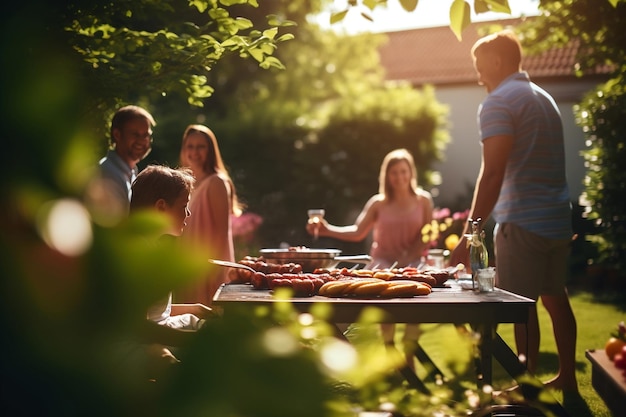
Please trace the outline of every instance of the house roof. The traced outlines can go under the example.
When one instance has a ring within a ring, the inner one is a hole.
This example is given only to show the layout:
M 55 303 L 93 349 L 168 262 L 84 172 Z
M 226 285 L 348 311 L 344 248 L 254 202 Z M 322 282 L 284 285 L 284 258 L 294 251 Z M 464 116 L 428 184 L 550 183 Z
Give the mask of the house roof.
M 471 58 L 471 48 L 480 37 L 478 30 L 481 26 L 497 23 L 503 27 L 515 26 L 521 22 L 522 18 L 485 22 L 474 22 L 463 31 L 461 42 L 457 39 L 449 26 L 445 26 L 390 32 L 385 33 L 389 40 L 380 47 L 381 62 L 388 80 L 405 80 L 414 85 L 432 84 L 436 85 L 466 83 L 476 83 L 477 78 Z M 571 42 L 567 47 L 554 48 L 539 55 L 523 56 L 522 67 L 533 79 L 559 77 L 574 77 L 574 72 L 578 42 Z

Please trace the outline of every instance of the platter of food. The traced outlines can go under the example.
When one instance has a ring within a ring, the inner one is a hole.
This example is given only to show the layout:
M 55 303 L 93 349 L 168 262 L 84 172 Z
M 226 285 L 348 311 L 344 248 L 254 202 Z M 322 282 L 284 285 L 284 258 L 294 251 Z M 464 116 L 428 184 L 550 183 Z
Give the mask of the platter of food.
M 295 263 L 299 264 L 304 272 L 311 272 L 318 268 L 333 268 L 342 262 L 346 262 L 358 264 L 367 264 L 371 262 L 372 258 L 368 255 L 347 255 L 341 256 L 342 251 L 338 249 L 322 249 L 310 248 L 302 246 L 283 248 L 276 249 L 266 248 L 260 250 L 260 257 L 269 263 Z
M 263 290 L 275 290 L 279 288 L 288 287 L 293 291 L 294 296 L 307 297 L 317 295 L 331 297 L 366 297 L 389 298 L 422 296 L 430 294 L 432 288 L 447 288 L 446 280 L 454 277 L 446 270 L 431 269 L 419 270 L 413 267 L 401 268 L 372 269 L 338 268 L 317 268 L 310 272 L 305 272 L 301 265 L 293 262 L 285 263 L 277 263 L 269 262 L 263 257 L 244 257 L 238 264 L 246 265 L 249 269 L 236 268 L 229 271 L 230 282 L 238 284 L 251 284 L 254 289 Z

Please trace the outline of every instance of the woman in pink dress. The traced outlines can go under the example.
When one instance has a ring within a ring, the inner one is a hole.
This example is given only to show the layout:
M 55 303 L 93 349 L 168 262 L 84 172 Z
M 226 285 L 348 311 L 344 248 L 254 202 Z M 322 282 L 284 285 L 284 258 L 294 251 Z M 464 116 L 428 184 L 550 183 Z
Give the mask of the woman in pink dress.
M 198 124 L 188 125 L 183 135 L 180 157 L 181 166 L 191 169 L 196 180 L 189 205 L 190 215 L 183 236 L 187 241 L 204 251 L 208 259 L 215 259 L 234 261 L 234 247 L 232 233 L 232 216 L 242 214 L 233 183 L 222 159 L 215 135 L 208 127 Z M 180 295 L 185 302 L 194 302 L 211 305 L 213 296 L 221 284 L 227 282 L 227 268 L 217 268 L 191 289 Z
M 405 149 L 396 149 L 385 156 L 381 166 L 379 178 L 379 193 L 371 197 L 365 205 L 353 225 L 345 226 L 332 225 L 322 218 L 318 224 L 307 224 L 307 231 L 313 235 L 317 226 L 317 235 L 355 242 L 364 240 L 371 232 L 373 237 L 370 253 L 373 259 L 372 265 L 379 268 L 395 267 L 418 266 L 427 246 L 423 241 L 421 232 L 424 225 L 432 221 L 433 205 L 431 194 L 417 186 L 417 174 L 413 156 Z M 408 325 L 403 338 L 404 348 L 409 366 L 414 367 L 412 358 L 419 330 L 418 325 Z M 383 340 L 388 345 L 394 345 L 395 324 L 382 324 L 381 328 Z

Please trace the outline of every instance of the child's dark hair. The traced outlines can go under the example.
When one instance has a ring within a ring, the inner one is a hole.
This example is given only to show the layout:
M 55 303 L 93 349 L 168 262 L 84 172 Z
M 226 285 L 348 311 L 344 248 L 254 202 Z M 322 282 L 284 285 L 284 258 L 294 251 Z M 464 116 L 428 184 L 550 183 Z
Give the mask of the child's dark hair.
M 150 165 L 143 169 L 138 175 L 132 186 L 132 195 L 130 205 L 130 211 L 142 208 L 148 208 L 153 207 L 158 200 L 162 199 L 169 205 L 173 205 L 183 191 L 190 193 L 193 187 L 195 180 L 190 170 L 182 168 L 176 169 L 160 165 Z

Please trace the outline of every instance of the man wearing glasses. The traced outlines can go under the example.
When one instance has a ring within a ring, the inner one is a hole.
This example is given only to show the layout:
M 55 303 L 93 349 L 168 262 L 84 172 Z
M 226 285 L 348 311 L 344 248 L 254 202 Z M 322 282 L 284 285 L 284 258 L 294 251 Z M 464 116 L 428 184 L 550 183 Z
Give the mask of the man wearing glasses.
M 104 181 L 106 192 L 119 206 L 123 211 L 128 212 L 131 193 L 131 186 L 138 173 L 137 163 L 146 157 L 151 150 L 152 138 L 152 127 L 156 125 L 154 118 L 149 112 L 139 106 L 129 105 L 117 110 L 112 120 L 110 135 L 110 148 L 105 157 L 101 159 L 99 163 L 101 176 Z

